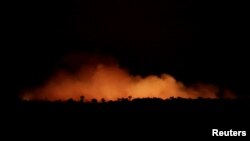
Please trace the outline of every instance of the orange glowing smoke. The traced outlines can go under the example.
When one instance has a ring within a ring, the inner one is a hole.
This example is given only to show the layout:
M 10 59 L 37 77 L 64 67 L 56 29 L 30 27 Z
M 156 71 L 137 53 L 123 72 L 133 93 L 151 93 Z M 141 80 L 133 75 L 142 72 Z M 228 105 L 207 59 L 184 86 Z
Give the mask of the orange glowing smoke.
M 157 76 L 153 75 L 145 77 L 137 76 L 131 76 L 128 72 L 121 68 L 115 63 L 111 61 L 107 61 L 110 63 L 103 62 L 103 59 L 98 59 L 94 61 L 89 61 L 89 59 L 79 57 L 70 61 L 70 65 L 76 63 L 78 67 L 75 67 L 76 71 L 72 73 L 64 70 L 61 70 L 57 73 L 43 86 L 37 89 L 28 91 L 23 94 L 22 98 L 26 100 L 67 100 L 71 98 L 75 100 L 79 100 L 81 96 L 85 96 L 85 100 L 90 100 L 94 98 L 100 100 L 103 98 L 107 100 L 116 100 L 119 98 L 126 98 L 130 96 L 134 98 L 156 97 L 165 99 L 171 97 L 194 98 L 202 97 L 205 98 L 216 98 L 219 90 L 217 87 L 210 85 L 204 85 L 200 84 L 193 87 L 187 87 L 182 83 L 177 81 L 171 76 L 167 74 L 162 74 L 161 76 Z M 82 62 L 79 59 L 85 59 Z M 79 66 L 79 64 L 84 66 L 79 67 Z

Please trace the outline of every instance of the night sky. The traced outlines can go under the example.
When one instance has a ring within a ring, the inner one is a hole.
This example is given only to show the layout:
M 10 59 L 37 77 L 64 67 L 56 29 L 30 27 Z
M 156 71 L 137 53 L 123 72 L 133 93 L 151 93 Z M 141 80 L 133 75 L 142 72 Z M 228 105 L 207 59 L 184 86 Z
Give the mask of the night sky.
M 11 62 L 14 72 L 16 90 L 37 86 L 42 83 L 51 76 L 58 66 L 57 62 L 67 54 L 79 52 L 112 56 L 118 60 L 121 66 L 128 69 L 133 74 L 138 74 L 142 75 L 168 73 L 172 75 L 178 80 L 182 81 L 187 84 L 199 82 L 215 84 L 217 86 L 230 88 L 238 94 L 244 96 L 249 94 L 248 84 L 249 72 L 248 66 L 249 55 L 247 47 L 247 38 L 244 34 L 246 31 L 245 26 L 247 18 L 243 8 L 239 8 L 238 4 L 226 2 L 208 1 L 176 0 L 153 1 L 145 0 L 87 0 L 56 1 L 22 2 L 21 7 L 22 10 L 18 12 L 19 18 L 16 23 L 17 30 L 15 46 L 11 47 L 12 53 L 6 59 Z

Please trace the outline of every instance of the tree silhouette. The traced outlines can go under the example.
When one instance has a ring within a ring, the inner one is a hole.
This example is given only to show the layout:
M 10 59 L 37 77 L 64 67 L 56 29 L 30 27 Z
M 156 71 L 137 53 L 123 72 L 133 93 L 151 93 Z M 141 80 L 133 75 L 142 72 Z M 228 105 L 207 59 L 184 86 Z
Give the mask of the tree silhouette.
M 103 97 L 101 100 L 102 103 L 105 103 L 106 101 Z
M 128 96 L 129 101 L 133 100 L 132 99 L 132 96 Z
M 92 99 L 91 102 L 93 103 L 97 103 L 97 99 Z
M 83 103 L 84 101 L 85 96 L 84 98 L 84 96 L 80 96 L 80 102 Z
M 67 100 L 67 103 L 74 103 L 74 100 L 71 98 Z

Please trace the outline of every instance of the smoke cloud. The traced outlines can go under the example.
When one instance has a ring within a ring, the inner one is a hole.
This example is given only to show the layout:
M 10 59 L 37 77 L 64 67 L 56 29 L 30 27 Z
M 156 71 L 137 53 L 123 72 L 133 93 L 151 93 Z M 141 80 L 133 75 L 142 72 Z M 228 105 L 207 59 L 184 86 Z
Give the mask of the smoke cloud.
M 84 96 L 85 100 L 97 99 L 99 101 L 103 98 L 106 100 L 116 100 L 119 98 L 126 98 L 130 96 L 133 98 L 139 98 L 154 97 L 166 99 L 171 97 L 194 98 L 202 97 L 205 98 L 217 98 L 218 96 L 219 89 L 212 85 L 197 84 L 191 87 L 186 87 L 183 83 L 176 80 L 175 78 L 168 74 L 163 74 L 159 76 L 151 75 L 146 77 L 130 75 L 127 71 L 119 66 L 114 59 L 107 57 L 101 57 L 85 55 L 70 55 L 64 59 L 63 63 L 64 65 L 64 69 L 61 69 L 54 75 L 42 86 L 38 88 L 26 91 L 22 95 L 22 99 L 27 100 L 48 100 L 52 101 L 57 100 L 67 100 L 71 98 L 75 100 L 79 100 L 81 96 Z M 228 92 L 224 95 L 228 97 L 233 97 L 233 93 Z

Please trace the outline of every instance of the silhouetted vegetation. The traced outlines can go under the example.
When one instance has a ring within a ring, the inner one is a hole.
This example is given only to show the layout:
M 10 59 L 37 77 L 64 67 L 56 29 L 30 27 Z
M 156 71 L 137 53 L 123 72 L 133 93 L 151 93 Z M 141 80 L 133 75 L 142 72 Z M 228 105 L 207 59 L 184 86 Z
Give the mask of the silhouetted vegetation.
M 220 112 L 249 112 L 250 103 L 250 99 L 206 99 L 202 98 L 196 99 L 185 99 L 180 97 L 176 98 L 172 97 L 168 99 L 152 98 L 140 98 L 132 99 L 131 97 L 125 98 L 120 98 L 115 101 L 108 101 L 102 98 L 101 101 L 97 101 L 97 99 L 93 99 L 90 101 L 84 101 L 84 97 L 80 97 L 80 101 L 75 101 L 72 99 L 65 101 L 53 101 L 55 102 L 47 101 L 25 101 L 19 100 L 16 105 L 17 111 L 22 112 L 84 112 L 143 112 L 200 112 L 204 113 L 209 112 L 215 113 Z
M 80 98 L 80 102 L 83 102 L 84 100 L 84 96 L 81 96 Z

